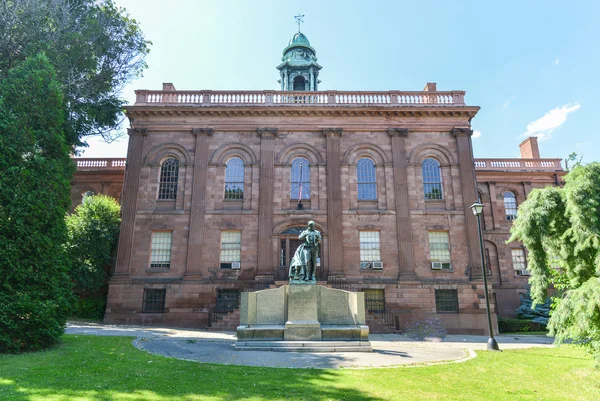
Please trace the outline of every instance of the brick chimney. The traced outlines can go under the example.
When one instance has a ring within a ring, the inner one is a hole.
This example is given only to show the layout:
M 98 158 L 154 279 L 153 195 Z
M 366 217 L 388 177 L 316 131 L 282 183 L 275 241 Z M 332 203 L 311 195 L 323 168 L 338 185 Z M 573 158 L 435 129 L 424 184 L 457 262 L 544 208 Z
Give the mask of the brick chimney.
M 434 92 L 436 91 L 436 83 L 427 83 L 423 91 Z
M 540 154 L 538 144 L 537 137 L 528 137 L 519 145 L 520 147 L 521 158 L 525 158 L 540 159 Z

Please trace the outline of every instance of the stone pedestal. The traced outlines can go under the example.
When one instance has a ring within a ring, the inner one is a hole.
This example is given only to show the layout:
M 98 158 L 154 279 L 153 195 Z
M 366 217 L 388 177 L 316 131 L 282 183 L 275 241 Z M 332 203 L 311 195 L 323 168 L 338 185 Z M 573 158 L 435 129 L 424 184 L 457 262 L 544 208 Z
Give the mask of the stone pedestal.
M 237 329 L 237 338 L 236 349 L 249 350 L 263 350 L 267 349 L 287 351 L 322 352 L 332 352 L 332 350 L 357 351 L 368 352 L 372 350 L 368 338 L 369 330 L 365 320 L 364 294 L 344 291 L 317 285 L 291 285 L 278 288 L 242 294 L 240 313 L 240 325 Z

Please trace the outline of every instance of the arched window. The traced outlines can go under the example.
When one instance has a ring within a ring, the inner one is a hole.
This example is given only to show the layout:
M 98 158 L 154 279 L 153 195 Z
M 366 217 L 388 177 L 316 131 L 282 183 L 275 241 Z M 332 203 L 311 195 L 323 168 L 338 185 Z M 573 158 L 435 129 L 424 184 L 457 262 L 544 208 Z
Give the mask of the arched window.
M 224 198 L 227 200 L 243 200 L 244 186 L 244 163 L 242 159 L 238 157 L 233 157 L 228 160 L 226 164 L 225 179 L 225 193 Z
M 291 177 L 291 200 L 310 199 L 310 168 L 308 160 L 305 158 L 299 157 L 292 160 Z
M 82 204 L 85 201 L 86 197 L 90 196 L 94 196 L 95 194 L 96 193 L 92 190 L 88 190 L 82 194 Z
M 504 195 L 504 204 L 506 219 L 508 220 L 512 220 L 516 219 L 517 215 L 517 204 L 516 197 L 514 193 L 509 191 L 505 191 L 503 197 Z
M 443 195 L 441 169 L 439 162 L 436 159 L 428 158 L 422 162 L 422 173 L 424 189 L 424 194 L 425 200 L 443 200 Z
M 175 200 L 177 195 L 177 188 L 179 167 L 179 163 L 178 159 L 174 158 L 168 158 L 162 163 L 160 173 L 159 187 L 158 200 Z
M 375 164 L 370 158 L 360 158 L 357 163 L 357 172 L 358 194 L 358 200 L 377 200 L 376 175 Z
M 293 81 L 293 90 L 296 91 L 304 91 L 306 90 L 305 79 L 304 77 L 299 75 L 300 76 L 296 76 Z

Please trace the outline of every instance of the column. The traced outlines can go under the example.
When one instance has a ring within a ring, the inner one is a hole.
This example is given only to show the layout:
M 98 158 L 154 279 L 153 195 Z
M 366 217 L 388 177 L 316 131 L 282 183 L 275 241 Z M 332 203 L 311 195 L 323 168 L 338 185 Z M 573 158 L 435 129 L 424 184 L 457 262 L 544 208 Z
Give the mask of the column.
M 477 274 L 481 271 L 481 258 L 479 248 L 479 237 L 477 225 L 477 219 L 469 208 L 477 199 L 476 181 L 471 139 L 473 131 L 467 128 L 454 128 L 451 133 L 456 139 L 463 205 L 469 260 L 469 264 L 472 273 Z
M 493 229 L 500 229 L 500 222 L 498 214 L 497 196 L 496 191 L 496 182 L 491 181 L 487 183 L 490 195 L 491 210 L 491 214 L 493 219 Z
M 143 143 L 149 131 L 145 128 L 133 128 L 128 130 L 129 139 L 127 155 L 127 160 L 122 194 L 121 211 L 121 215 L 122 219 L 118 247 L 115 272 L 115 276 L 127 276 L 129 273 L 130 262 L 132 250 L 135 221 L 139 188 L 139 181 L 142 162 Z
M 410 212 L 409 194 L 407 172 L 407 160 L 405 144 L 405 139 L 408 135 L 408 129 L 389 129 L 388 134 L 391 139 L 391 144 L 393 159 L 393 182 L 396 218 L 399 272 L 399 279 L 412 278 L 416 276 L 414 268 L 415 264 Z
M 525 181 L 521 183 L 523 187 L 524 197 L 522 201 L 526 200 L 528 196 L 532 189 L 532 183 L 529 181 Z
M 195 137 L 195 147 L 191 201 L 189 230 L 185 279 L 192 279 L 201 276 L 201 262 L 204 228 L 206 204 L 206 189 L 207 173 L 209 154 L 209 137 L 212 136 L 213 130 L 209 128 L 193 128 L 192 133 Z
M 277 128 L 260 128 L 256 130 L 261 139 L 260 150 L 259 196 L 258 243 L 258 267 L 257 272 L 259 276 L 266 275 L 273 275 L 271 237 L 272 239 L 273 219 L 273 194 L 274 172 L 274 140 L 278 134 Z
M 342 210 L 341 177 L 340 152 L 340 140 L 342 133 L 342 128 L 327 128 L 322 131 L 326 139 L 326 159 L 327 165 L 326 169 L 327 195 L 327 219 L 329 238 L 329 271 L 333 273 L 342 273 L 343 267 Z

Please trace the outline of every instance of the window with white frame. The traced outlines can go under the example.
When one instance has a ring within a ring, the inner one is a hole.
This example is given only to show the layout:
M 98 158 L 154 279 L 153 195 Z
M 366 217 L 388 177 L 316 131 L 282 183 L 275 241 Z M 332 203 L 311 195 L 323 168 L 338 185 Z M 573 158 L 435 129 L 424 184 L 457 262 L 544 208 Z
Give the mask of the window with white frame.
M 245 172 L 244 163 L 242 159 L 238 157 L 233 157 L 227 161 L 225 173 L 225 192 L 224 199 L 229 200 L 243 200 L 244 186 L 244 178 Z
M 292 200 L 306 200 L 310 199 L 310 170 L 309 161 L 305 158 L 299 157 L 292 160 L 291 173 L 291 190 L 290 194 Z
M 151 251 L 150 268 L 162 268 L 166 269 L 170 268 L 171 257 L 172 235 L 172 231 L 156 231 L 152 232 L 151 245 Z
M 451 261 L 449 243 L 449 236 L 447 231 L 428 231 L 429 243 L 429 248 L 431 264 L 431 268 L 435 270 L 446 269 L 448 270 L 452 268 Z
M 513 267 L 517 275 L 529 275 L 526 262 L 525 249 L 511 249 L 511 252 Z
M 517 216 L 517 203 L 515 193 L 508 191 L 504 193 L 504 204 L 506 219 L 509 220 L 515 220 Z
M 169 158 L 164 160 L 161 166 L 160 173 L 159 185 L 158 200 L 175 200 L 177 195 L 177 190 L 179 167 L 179 160 L 175 158 Z
M 372 262 L 381 261 L 380 242 L 380 235 L 379 231 L 359 231 L 360 241 L 360 268 L 367 268 L 371 266 Z
M 357 163 L 357 176 L 358 196 L 358 200 L 368 201 L 377 199 L 376 171 L 374 162 L 368 158 L 360 158 Z
M 440 163 L 436 160 L 431 158 L 427 158 L 422 163 L 422 174 L 425 200 L 443 200 L 442 177 Z
M 220 269 L 230 269 L 238 266 L 241 261 L 241 231 L 221 231 L 221 236 Z

